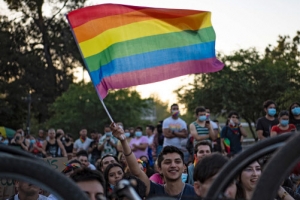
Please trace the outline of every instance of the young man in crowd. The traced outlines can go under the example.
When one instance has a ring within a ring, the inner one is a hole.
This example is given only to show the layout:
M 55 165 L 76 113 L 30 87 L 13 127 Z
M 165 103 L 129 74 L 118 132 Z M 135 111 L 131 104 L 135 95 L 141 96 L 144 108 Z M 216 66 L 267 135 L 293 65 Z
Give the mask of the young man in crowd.
M 155 127 L 152 125 L 147 125 L 146 128 L 146 132 L 148 139 L 148 153 L 149 163 L 152 168 L 154 165 L 153 155 L 154 141 L 155 134 L 154 133 Z
M 256 125 L 256 131 L 257 135 L 260 140 L 270 137 L 271 130 L 272 126 L 279 124 L 279 122 L 277 118 L 275 118 L 276 110 L 276 104 L 275 102 L 271 100 L 268 100 L 263 103 L 264 112 L 267 114 L 265 116 L 258 119 Z
M 81 190 L 87 194 L 90 200 L 94 200 L 105 199 L 105 189 L 106 185 L 105 180 L 103 176 L 100 172 L 95 170 L 91 170 L 87 168 L 83 168 L 75 171 L 70 177 L 73 181 L 75 181 Z
M 202 160 L 196 164 L 194 171 L 193 180 L 194 178 L 194 189 L 197 195 L 203 198 L 207 196 L 206 195 L 214 180 L 217 176 L 222 167 L 228 162 L 228 159 L 222 155 L 218 153 L 214 153 L 210 155 L 205 157 Z M 227 188 L 224 195 L 229 199 L 235 199 L 237 188 L 234 180 Z
M 200 161 L 206 156 L 211 154 L 212 152 L 212 148 L 210 142 L 206 141 L 202 141 L 198 143 L 197 143 L 194 149 L 194 163 L 188 167 L 188 183 L 192 185 L 194 184 L 194 180 L 193 177 L 195 165 Z
M 122 129 L 113 123 L 111 127 L 113 131 L 113 135 L 120 140 L 122 145 L 128 166 L 130 170 L 131 174 L 137 177 L 146 184 L 146 196 L 149 197 L 153 195 L 156 196 L 163 196 L 174 197 L 177 199 L 185 200 L 189 200 L 196 196 L 194 189 L 190 184 L 183 183 L 181 177 L 184 170 L 183 153 L 177 147 L 173 146 L 168 146 L 164 147 L 162 151 L 158 157 L 158 169 L 161 174 L 163 174 L 165 181 L 165 185 L 160 185 L 152 182 L 142 170 L 141 171 L 137 162 L 136 163 L 136 158 L 132 152 L 129 145 L 126 140 L 123 129 Z
M 101 156 L 101 152 L 98 148 L 98 144 L 101 136 L 101 134 L 99 134 L 96 130 L 92 130 L 90 134 L 91 135 L 91 139 L 93 140 L 90 144 L 88 151 L 88 152 L 91 156 L 90 157 L 90 162 L 94 165 L 98 158 L 99 159 Z
M 205 108 L 201 106 L 202 107 L 197 107 L 195 110 L 195 114 L 197 118 L 196 121 L 192 122 L 189 127 L 190 127 L 191 136 L 195 137 L 194 138 L 194 147 L 198 142 L 206 140 L 214 140 L 218 137 L 217 136 L 212 128 L 210 121 L 207 117 L 207 113 Z
M 89 151 L 88 150 L 89 146 L 92 141 L 92 139 L 88 138 L 87 135 L 87 130 L 86 128 L 82 128 L 79 133 L 80 133 L 80 138 L 78 139 L 74 142 L 73 155 L 75 158 L 76 153 L 81 150 Z
M 39 194 L 40 190 L 40 188 L 30 183 L 22 181 L 17 180 L 16 182 L 15 180 L 15 186 L 18 192 L 19 193 L 9 198 L 8 200 L 47 200 L 47 197 Z
M 78 152 L 77 152 L 76 156 L 77 158 L 81 163 L 83 167 L 86 167 L 92 170 L 96 170 L 96 167 L 92 164 L 90 163 L 88 159 L 88 155 L 87 151 L 83 150 L 82 150 Z
M 184 121 L 180 118 L 179 117 L 180 112 L 179 111 L 179 107 L 177 104 L 173 104 L 172 106 L 171 104 L 171 111 L 172 115 L 164 120 L 163 123 L 163 130 L 164 140 L 163 147 L 168 146 L 170 145 L 180 147 L 182 138 L 184 139 L 188 137 L 187 126 L 186 122 Z
M 107 124 L 104 129 L 104 135 L 100 138 L 98 146 L 98 150 L 102 151 L 101 152 L 101 157 L 102 157 L 108 154 L 113 154 L 111 155 L 117 156 L 117 140 L 112 134 L 111 129 Z
M 118 163 L 118 161 L 117 157 L 110 154 L 106 154 L 108 155 L 103 156 L 100 161 L 99 166 L 97 165 L 98 170 L 102 172 L 104 172 L 106 168 L 109 164 Z

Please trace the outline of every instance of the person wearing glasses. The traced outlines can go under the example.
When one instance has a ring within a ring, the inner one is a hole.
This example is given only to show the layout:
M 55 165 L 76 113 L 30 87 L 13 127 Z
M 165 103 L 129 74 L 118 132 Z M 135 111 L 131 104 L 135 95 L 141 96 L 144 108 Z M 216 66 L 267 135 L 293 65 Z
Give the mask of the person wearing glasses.
M 242 126 L 239 119 L 239 115 L 236 111 L 231 111 L 228 115 L 226 126 L 224 126 L 221 132 L 221 144 L 222 152 L 223 154 L 227 154 L 234 155 L 242 151 L 242 141 L 243 137 L 247 137 L 247 133 L 245 129 Z

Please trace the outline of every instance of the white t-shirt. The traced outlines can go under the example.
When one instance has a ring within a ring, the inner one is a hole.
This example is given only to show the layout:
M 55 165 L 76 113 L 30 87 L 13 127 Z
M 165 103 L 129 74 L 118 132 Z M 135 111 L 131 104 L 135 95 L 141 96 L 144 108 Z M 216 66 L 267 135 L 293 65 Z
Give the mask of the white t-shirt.
M 214 122 L 210 120 L 210 122 L 212 129 L 217 130 L 219 130 L 219 128 L 217 124 L 217 123 Z
M 52 194 L 50 194 L 47 199 L 48 200 L 59 200 Z
M 88 167 L 88 168 L 92 170 L 96 170 L 96 167 L 92 164 L 90 163 Z
M 166 118 L 163 122 L 163 129 L 169 128 L 171 131 L 178 132 L 182 131 L 183 129 L 187 130 L 187 126 L 186 122 L 179 118 L 177 119 L 173 119 L 171 115 L 170 117 Z M 177 137 L 171 138 L 166 138 L 165 136 L 164 140 L 163 147 L 166 146 L 172 145 L 173 146 L 180 147 L 181 145 L 181 138 Z
M 74 148 L 77 149 L 77 152 L 83 149 L 84 150 L 88 151 L 88 149 L 90 145 L 90 144 L 93 140 L 87 137 L 85 141 L 82 143 L 80 139 L 77 139 L 74 143 Z
M 148 136 L 148 142 L 149 146 L 153 144 L 154 138 L 155 135 L 153 134 L 150 136 Z

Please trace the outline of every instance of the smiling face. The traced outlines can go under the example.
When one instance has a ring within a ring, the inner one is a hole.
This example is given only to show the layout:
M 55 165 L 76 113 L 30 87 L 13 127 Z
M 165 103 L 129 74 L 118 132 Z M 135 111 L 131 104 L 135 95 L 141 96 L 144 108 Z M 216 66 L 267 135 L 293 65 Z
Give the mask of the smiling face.
M 197 148 L 198 151 L 197 152 L 196 156 L 198 161 L 199 161 L 206 156 L 211 154 L 211 150 L 209 146 L 207 145 L 199 145 Z
M 253 191 L 261 175 L 261 167 L 258 162 L 254 162 L 244 169 L 241 174 L 240 180 L 245 190 L 252 191 Z
M 112 167 L 109 171 L 108 176 L 108 180 L 109 184 L 115 185 L 124 177 L 124 173 L 122 169 L 120 167 L 116 166 L 114 167 Z
M 164 158 L 161 163 L 161 167 L 158 167 L 160 175 L 162 173 L 165 178 L 166 179 L 170 181 L 177 181 L 179 178 L 181 181 L 181 174 L 183 173 L 184 167 L 183 161 L 179 154 L 177 153 L 169 153 L 165 155 L 163 155 L 163 159 Z

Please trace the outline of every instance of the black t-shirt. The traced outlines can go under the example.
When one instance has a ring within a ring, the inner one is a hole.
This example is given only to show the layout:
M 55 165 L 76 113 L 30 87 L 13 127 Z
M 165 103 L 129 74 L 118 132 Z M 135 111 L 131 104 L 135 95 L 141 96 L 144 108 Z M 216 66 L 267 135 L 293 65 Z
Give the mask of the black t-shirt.
M 169 196 L 166 192 L 165 194 L 164 185 L 157 184 L 151 181 L 150 182 L 150 189 L 149 194 L 147 198 L 156 197 L 158 196 L 163 197 L 163 196 L 168 197 L 172 197 L 175 199 L 180 199 L 180 195 L 181 197 L 181 200 L 189 200 L 193 199 L 197 196 L 192 185 L 188 184 L 185 184 L 185 187 L 183 191 L 182 196 L 181 196 L 181 192 L 179 195 L 173 196 Z
M 222 129 L 221 134 L 221 138 L 228 138 L 230 141 L 230 153 L 232 154 L 236 154 L 242 151 L 241 141 L 241 133 L 240 128 L 236 129 L 237 131 L 235 134 L 230 127 L 226 126 Z
M 73 152 L 73 148 L 74 144 L 72 142 L 68 147 L 65 143 L 63 144 L 67 153 L 72 153 Z
M 291 119 L 289 123 L 294 124 L 296 127 L 297 131 L 300 131 L 300 119 Z
M 55 139 L 55 143 L 53 144 L 52 144 L 48 141 L 47 140 L 46 150 L 47 154 L 48 154 L 53 157 L 58 157 L 58 152 L 59 146 L 56 140 Z
M 260 118 L 257 121 L 256 127 L 256 131 L 261 130 L 263 131 L 263 136 L 266 137 L 270 137 L 270 134 L 272 126 L 280 124 L 279 123 L 279 122 L 277 118 L 276 118 L 272 121 L 268 120 L 265 116 Z
M 96 159 L 101 157 L 101 152 L 96 146 L 96 148 L 93 149 L 91 153 L 91 155 L 93 158 L 97 158 Z M 91 142 L 89 147 L 92 148 L 95 144 L 97 146 L 98 144 L 98 142 L 97 141 L 93 141 Z

